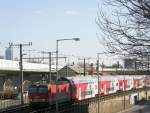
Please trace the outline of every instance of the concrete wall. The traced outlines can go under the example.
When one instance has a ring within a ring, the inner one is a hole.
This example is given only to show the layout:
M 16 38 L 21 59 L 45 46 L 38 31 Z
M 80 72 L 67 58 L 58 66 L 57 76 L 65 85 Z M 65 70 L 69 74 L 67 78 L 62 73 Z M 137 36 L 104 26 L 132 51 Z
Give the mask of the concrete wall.
M 137 95 L 138 100 L 141 101 L 145 99 L 145 100 L 148 99 L 150 100 L 150 91 L 147 91 L 147 94 L 146 91 L 143 91 L 143 92 L 127 95 L 124 97 L 125 96 L 119 97 L 117 97 L 109 100 L 103 101 L 99 103 L 99 109 L 100 113 L 116 113 L 125 109 L 127 109 L 133 106 L 135 105 L 131 103 L 131 98 L 133 95 Z M 94 101 L 96 102 L 91 102 L 88 107 L 88 113 L 98 113 L 98 101 Z
M 129 104 L 129 96 L 126 96 L 125 98 L 125 102 L 124 101 L 124 97 L 120 97 L 104 101 L 99 103 L 99 109 L 100 113 L 115 113 L 124 109 L 132 107 L 134 105 Z M 98 113 L 98 102 L 94 102 L 94 103 L 89 104 L 89 113 Z M 125 103 L 125 107 L 124 104 L 124 102 Z

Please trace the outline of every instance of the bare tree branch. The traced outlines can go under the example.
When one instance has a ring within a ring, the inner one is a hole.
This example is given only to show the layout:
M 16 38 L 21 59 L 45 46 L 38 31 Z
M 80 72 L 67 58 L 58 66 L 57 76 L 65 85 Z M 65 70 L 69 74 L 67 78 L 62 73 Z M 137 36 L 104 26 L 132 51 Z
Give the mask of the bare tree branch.
M 136 50 L 143 52 L 143 50 L 145 51 L 149 48 L 146 46 L 140 47 L 134 46 L 139 44 L 141 45 L 148 44 L 150 41 L 150 32 L 149 34 L 150 28 L 150 1 L 148 0 L 102 0 L 104 1 L 101 7 L 99 7 L 96 24 L 97 24 L 100 30 L 103 34 L 103 40 L 107 49 L 110 51 L 123 52 L 130 53 L 133 51 L 138 51 Z M 111 14 L 110 12 L 106 12 L 106 8 L 111 9 Z

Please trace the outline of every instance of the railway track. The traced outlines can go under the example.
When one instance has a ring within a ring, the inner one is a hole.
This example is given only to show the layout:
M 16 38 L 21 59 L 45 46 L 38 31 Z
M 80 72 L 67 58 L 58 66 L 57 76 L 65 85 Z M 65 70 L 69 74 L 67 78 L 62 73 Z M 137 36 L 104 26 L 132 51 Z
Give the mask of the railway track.
M 10 108 L 4 109 L 0 111 L 0 113 L 16 113 L 17 112 L 17 113 L 25 113 L 25 112 L 22 112 L 30 108 L 29 107 L 28 104 L 25 104 L 25 105 L 19 105 L 14 107 L 10 107 Z M 26 113 L 28 113 L 26 112 Z
M 84 108 L 85 107 L 90 103 L 95 102 L 99 100 L 100 101 L 104 101 L 118 97 L 124 96 L 127 95 L 134 93 L 145 91 L 146 91 L 150 90 L 150 87 L 146 88 L 146 87 L 144 88 L 136 89 L 128 90 L 130 91 L 119 92 L 108 95 L 103 95 L 88 99 L 80 101 L 81 102 L 68 102 L 60 104 L 59 105 L 58 107 L 59 113 L 70 113 L 70 111 L 74 112 L 78 110 L 78 111 L 82 111 Z M 14 108 L 8 109 L 4 111 L 1 111 L 0 113 L 55 113 L 56 106 L 54 105 L 51 106 L 47 108 L 36 109 L 32 109 L 27 105 L 23 105 L 25 106 L 19 106 Z

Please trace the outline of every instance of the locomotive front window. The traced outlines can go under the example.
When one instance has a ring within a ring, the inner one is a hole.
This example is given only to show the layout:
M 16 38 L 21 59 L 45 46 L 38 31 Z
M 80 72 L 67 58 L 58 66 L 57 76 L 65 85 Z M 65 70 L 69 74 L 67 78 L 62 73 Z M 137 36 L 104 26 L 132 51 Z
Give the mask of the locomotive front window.
M 38 90 L 39 93 L 47 93 L 48 92 L 48 88 L 46 87 L 40 87 Z

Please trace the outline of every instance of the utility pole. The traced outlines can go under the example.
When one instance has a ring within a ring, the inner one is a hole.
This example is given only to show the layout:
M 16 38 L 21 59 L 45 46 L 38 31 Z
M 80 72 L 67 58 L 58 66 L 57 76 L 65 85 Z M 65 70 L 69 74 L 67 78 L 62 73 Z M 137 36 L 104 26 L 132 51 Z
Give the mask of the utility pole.
M 148 74 L 149 72 L 149 53 L 148 55 Z
M 52 55 L 53 53 L 57 53 L 55 52 L 51 52 L 41 51 L 41 52 L 43 55 L 43 57 L 41 57 L 43 60 L 44 62 L 44 59 L 49 59 L 49 68 L 48 81 L 51 82 L 51 67 Z M 44 57 L 44 54 L 48 54 L 49 56 L 48 57 Z M 35 59 L 36 59 L 36 58 L 35 57 Z
M 23 98 L 23 62 L 22 61 L 24 53 L 23 55 L 22 52 L 22 47 L 25 46 L 31 46 L 32 44 L 32 42 L 27 43 L 29 44 L 21 44 L 23 43 L 17 44 L 9 43 L 9 46 L 16 46 L 20 48 L 20 59 L 19 63 L 20 73 L 20 78 L 19 76 L 20 80 L 20 86 L 21 100 L 21 105 L 25 104 L 24 103 Z
M 134 63 L 135 69 L 135 74 L 137 70 L 137 65 L 136 58 L 134 62 L 135 64 Z
M 80 58 L 77 60 L 83 60 L 83 68 L 84 70 L 83 74 L 85 77 L 86 73 L 86 60 L 85 62 L 86 58 L 85 57 L 83 58 L 84 59 Z
M 84 77 L 85 75 L 85 57 L 84 59 Z

